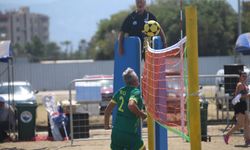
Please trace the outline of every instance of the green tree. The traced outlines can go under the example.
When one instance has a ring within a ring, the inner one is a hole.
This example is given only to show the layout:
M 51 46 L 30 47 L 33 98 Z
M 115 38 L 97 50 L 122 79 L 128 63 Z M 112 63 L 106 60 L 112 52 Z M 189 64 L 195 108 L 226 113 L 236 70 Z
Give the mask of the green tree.
M 27 43 L 23 46 L 18 44 L 14 45 L 13 50 L 14 48 L 14 57 L 26 57 L 28 58 L 30 62 L 38 62 L 42 60 L 54 60 L 61 59 L 63 55 L 64 54 L 60 52 L 60 48 L 56 43 L 52 42 L 45 44 L 42 43 L 39 38 L 33 37 L 35 38 L 32 38 L 31 42 Z
M 89 44 L 89 46 L 86 53 L 87 58 L 98 59 L 98 60 L 109 59 L 113 59 L 114 53 L 113 55 L 114 48 L 114 44 L 118 36 L 118 33 L 120 29 L 121 24 L 123 20 L 128 14 L 130 12 L 126 11 L 123 11 L 116 14 L 112 15 L 110 19 L 105 19 L 101 20 L 98 26 L 98 29 L 94 36 L 92 38 Z
M 82 52 L 83 54 L 85 52 L 88 46 L 88 44 L 86 40 L 85 39 L 81 39 L 78 46 L 78 50 Z
M 44 52 L 45 45 L 44 45 L 38 37 L 33 37 L 30 43 L 25 44 L 25 46 L 24 46 L 26 50 L 28 55 L 29 61 L 34 62 L 38 62 L 43 58 L 45 53 Z
M 27 52 L 24 47 L 17 43 L 17 44 L 14 45 L 13 48 L 14 57 L 19 56 L 24 56 L 28 53 Z
M 62 59 L 70 59 L 72 51 L 73 51 L 72 44 L 72 42 L 68 40 L 61 42 L 61 46 L 62 45 L 65 47 L 64 50 L 63 54 L 62 57 L 63 55 Z
M 224 0 L 218 1 L 205 0 L 201 1 L 197 1 L 196 3 L 198 12 L 198 21 L 199 53 L 200 56 L 217 56 L 228 55 L 233 53 L 234 46 L 237 35 L 237 17 L 235 12 L 231 6 L 225 1 Z
M 180 2 L 175 0 L 157 0 L 154 4 L 149 6 L 149 10 L 156 16 L 157 20 L 161 26 L 165 33 L 167 37 L 167 40 L 168 46 L 175 44 L 176 42 L 180 40 L 181 36 L 181 31 L 182 29 L 180 25 L 180 5 L 179 7 Z M 184 24 L 183 28 L 185 26 Z
M 45 50 L 43 60 L 56 60 L 61 59 L 62 55 L 60 51 L 60 48 L 56 43 L 52 42 L 45 45 L 45 47 L 44 52 Z
M 248 32 L 250 32 L 250 27 L 249 29 L 250 25 L 250 10 L 249 12 L 250 8 L 250 1 L 243 1 L 242 6 L 243 7 L 242 12 L 242 31 L 243 33 Z

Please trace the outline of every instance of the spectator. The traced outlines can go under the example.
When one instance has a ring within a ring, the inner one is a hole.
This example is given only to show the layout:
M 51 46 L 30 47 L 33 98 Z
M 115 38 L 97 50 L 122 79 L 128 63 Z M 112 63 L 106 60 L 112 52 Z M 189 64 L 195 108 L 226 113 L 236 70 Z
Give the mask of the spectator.
M 11 140 L 10 136 L 8 135 L 6 131 L 7 131 L 14 128 L 15 126 L 15 115 L 14 110 L 9 104 L 5 103 L 5 101 L 3 97 L 0 97 L 0 142 L 3 142 Z M 12 128 L 9 128 L 10 127 Z
M 230 129 L 228 133 L 224 135 L 224 140 L 226 144 L 228 144 L 229 138 L 233 132 L 242 128 L 242 127 L 244 128 L 244 132 L 245 146 L 246 146 L 250 145 L 250 138 L 249 119 L 247 111 L 247 101 L 246 103 L 247 97 L 248 99 L 250 95 L 248 93 L 249 91 L 247 83 L 247 73 L 242 71 L 238 74 L 240 75 L 239 81 L 237 84 L 235 92 L 235 96 L 240 99 L 238 100 L 240 101 L 233 103 L 235 104 L 234 106 L 235 116 L 237 121 L 235 126 L 234 127 Z

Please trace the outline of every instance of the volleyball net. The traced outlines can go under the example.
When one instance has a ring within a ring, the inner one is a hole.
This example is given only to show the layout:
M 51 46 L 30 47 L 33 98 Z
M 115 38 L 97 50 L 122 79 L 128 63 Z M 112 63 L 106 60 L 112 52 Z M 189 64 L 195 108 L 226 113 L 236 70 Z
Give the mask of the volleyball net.
M 186 36 L 173 46 L 163 49 L 157 50 L 151 48 L 148 44 L 147 49 L 145 56 L 145 59 L 142 82 L 142 92 L 146 107 L 147 111 L 152 118 L 162 126 L 175 133 L 181 136 L 185 139 L 189 141 L 188 133 L 187 120 L 187 104 L 185 100 L 185 96 L 184 71 L 184 47 L 186 40 Z

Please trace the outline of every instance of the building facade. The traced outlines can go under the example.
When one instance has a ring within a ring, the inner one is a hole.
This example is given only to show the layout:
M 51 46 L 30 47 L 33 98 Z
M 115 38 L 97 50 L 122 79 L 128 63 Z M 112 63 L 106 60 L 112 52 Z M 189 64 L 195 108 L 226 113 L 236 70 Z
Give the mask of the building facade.
M 11 40 L 12 44 L 18 44 L 22 45 L 26 43 L 31 41 L 33 37 L 37 37 L 42 41 L 40 42 L 47 43 L 49 40 L 49 17 L 45 15 L 30 12 L 29 7 L 21 7 L 18 11 L 14 10 L 4 12 L 0 12 L 0 40 Z

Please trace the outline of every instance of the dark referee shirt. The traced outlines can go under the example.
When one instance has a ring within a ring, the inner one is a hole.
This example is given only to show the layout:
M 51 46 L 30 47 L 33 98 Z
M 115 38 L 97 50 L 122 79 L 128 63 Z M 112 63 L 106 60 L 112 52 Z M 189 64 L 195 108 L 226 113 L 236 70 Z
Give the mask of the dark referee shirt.
M 148 20 L 153 20 L 157 21 L 155 16 L 151 13 L 145 10 L 143 14 L 139 14 L 135 11 L 128 15 L 128 16 L 124 21 L 121 27 L 121 31 L 122 31 L 129 34 L 129 36 L 137 36 L 141 39 L 142 45 L 143 43 L 144 35 L 142 31 L 143 31 L 144 26 L 145 22 L 150 21 Z

